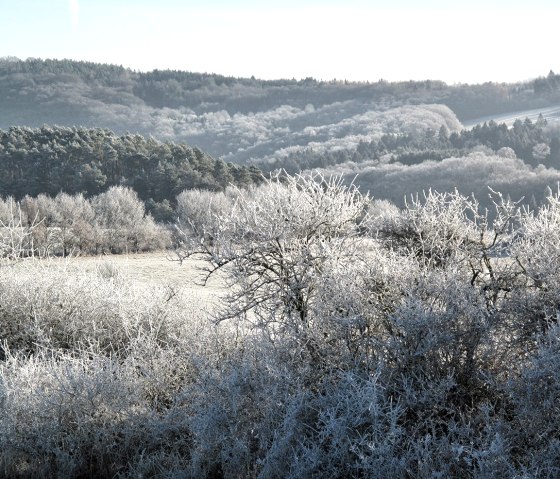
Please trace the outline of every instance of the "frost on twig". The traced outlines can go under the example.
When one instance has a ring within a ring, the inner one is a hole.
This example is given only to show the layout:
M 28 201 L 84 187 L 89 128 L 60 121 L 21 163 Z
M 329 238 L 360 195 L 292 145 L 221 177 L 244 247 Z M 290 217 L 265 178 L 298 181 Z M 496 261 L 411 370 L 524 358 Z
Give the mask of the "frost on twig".
M 35 251 L 33 239 L 33 231 L 41 224 L 42 220 L 38 219 L 38 214 L 33 218 L 25 220 L 20 205 L 15 202 L 12 197 L 7 200 L 7 211 L 0 218 L 0 260 L 10 262 L 35 255 Z

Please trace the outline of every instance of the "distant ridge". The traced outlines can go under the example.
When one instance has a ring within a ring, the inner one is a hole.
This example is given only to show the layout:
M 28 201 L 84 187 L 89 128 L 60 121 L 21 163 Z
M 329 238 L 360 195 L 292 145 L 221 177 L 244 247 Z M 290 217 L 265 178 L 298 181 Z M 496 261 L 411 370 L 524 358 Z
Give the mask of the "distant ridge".
M 513 84 L 450 85 L 434 80 L 418 81 L 359 83 L 340 81 L 317 81 L 312 78 L 302 79 L 261 80 L 253 78 L 235 78 L 213 73 L 198 73 L 170 70 L 156 70 L 144 73 L 119 66 L 78 61 L 29 59 L 22 61 L 12 57 L 0 58 L 0 128 L 6 129 L 12 126 L 40 127 L 45 124 L 70 127 L 109 128 L 117 134 L 136 133 L 166 141 L 182 142 L 198 147 L 213 157 L 240 164 L 255 163 L 278 159 L 287 152 L 335 150 L 364 141 L 374 141 L 378 136 L 363 127 L 366 118 L 405 106 L 441 105 L 450 109 L 459 121 L 468 122 L 473 119 L 529 109 L 544 108 L 560 104 L 560 77 L 552 72 L 547 76 L 529 82 Z M 401 133 L 399 123 L 386 126 L 382 133 Z

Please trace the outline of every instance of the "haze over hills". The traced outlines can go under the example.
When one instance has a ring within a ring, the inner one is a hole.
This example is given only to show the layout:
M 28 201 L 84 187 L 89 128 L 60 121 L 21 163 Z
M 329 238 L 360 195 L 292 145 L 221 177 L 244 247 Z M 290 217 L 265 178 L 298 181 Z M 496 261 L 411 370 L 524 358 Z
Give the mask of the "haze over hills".
M 434 186 L 445 188 L 457 187 L 467 193 L 473 184 L 480 185 L 488 183 L 481 155 L 501 173 L 494 183 L 511 195 L 542 198 L 546 188 L 557 182 L 556 168 L 560 168 L 560 144 L 557 124 L 537 115 L 542 111 L 550 120 L 557 115 L 560 102 L 560 76 L 550 72 L 548 76 L 517 84 L 447 85 L 441 81 L 355 83 L 343 81 L 287 80 L 264 81 L 253 78 L 236 78 L 213 74 L 172 71 L 137 72 L 119 66 L 75 61 L 4 58 L 0 60 L 0 129 L 8 129 L 13 126 L 40 127 L 44 125 L 111 129 L 116 135 L 139 134 L 163 141 L 188 144 L 225 163 L 257 166 L 265 173 L 282 168 L 292 174 L 312 167 L 353 177 L 361 173 L 359 181 L 362 188 L 373 188 L 377 197 L 385 197 L 399 203 L 406 194 Z M 5 165 L 32 153 L 19 151 L 20 146 L 9 139 L 19 137 L 17 133 L 6 136 Z M 88 168 L 95 171 L 113 167 L 90 155 L 99 146 L 87 145 Z M 485 121 L 495 118 L 507 119 L 511 128 L 492 121 L 485 127 L 474 128 L 471 133 L 461 133 L 465 125 L 471 126 L 481 118 Z M 79 169 L 70 171 L 64 166 L 67 176 L 78 192 L 84 183 Z M 134 179 L 120 180 L 116 178 L 108 184 L 136 184 Z M 147 198 L 175 198 L 172 190 Z M 517 169 L 516 165 L 528 169 L 524 175 L 506 174 Z M 514 121 L 528 112 L 533 117 L 531 122 Z M 59 162 L 43 152 L 39 162 Z M 79 137 L 99 137 L 99 132 L 81 132 Z M 42 132 L 27 132 L 26 137 L 41 137 Z M 472 169 L 456 168 L 456 164 L 472 165 Z M 224 183 L 219 180 L 208 180 L 212 185 Z M 554 170 L 542 175 L 542 167 Z M 441 161 L 450 157 L 460 163 Z M 435 185 L 433 178 L 446 178 Z M 474 153 L 476 160 L 465 162 Z M 60 145 L 67 155 L 68 145 Z M 38 184 L 50 180 L 37 178 Z M 498 153 L 504 147 L 512 151 Z M 396 183 L 388 178 L 401 178 Z M 124 155 L 119 161 L 128 162 Z
M 429 128 L 437 130 L 443 124 L 451 131 L 461 128 L 459 124 L 476 118 L 560 103 L 559 77 L 553 74 L 529 83 L 468 85 L 449 86 L 438 81 L 389 83 L 319 82 L 312 79 L 264 81 L 253 78 L 232 78 L 219 75 L 172 71 L 137 72 L 117 66 L 72 61 L 4 58 L 0 63 L 0 128 L 21 125 L 36 127 L 48 124 L 109 128 L 118 134 L 129 132 L 153 136 L 158 139 L 185 142 L 224 160 L 242 163 L 274 158 L 303 149 L 348 149 L 363 140 L 370 141 L 386 133 L 407 133 Z M 443 105 L 439 109 L 432 106 L 425 111 L 421 105 Z M 423 125 L 418 125 L 418 117 L 424 117 Z

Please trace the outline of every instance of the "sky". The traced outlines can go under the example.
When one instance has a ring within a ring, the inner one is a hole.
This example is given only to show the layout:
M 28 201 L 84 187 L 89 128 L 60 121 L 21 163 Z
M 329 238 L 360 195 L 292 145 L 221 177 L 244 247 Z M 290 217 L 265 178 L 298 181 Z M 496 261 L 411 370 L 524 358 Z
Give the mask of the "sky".
M 0 0 L 0 57 L 73 59 L 121 65 L 135 70 L 170 69 L 266 79 L 313 77 L 324 80 L 374 81 L 441 80 L 449 83 L 517 82 L 545 75 L 551 70 L 560 72 L 557 26 L 560 19 L 560 0 L 422 0 L 104 0 Z

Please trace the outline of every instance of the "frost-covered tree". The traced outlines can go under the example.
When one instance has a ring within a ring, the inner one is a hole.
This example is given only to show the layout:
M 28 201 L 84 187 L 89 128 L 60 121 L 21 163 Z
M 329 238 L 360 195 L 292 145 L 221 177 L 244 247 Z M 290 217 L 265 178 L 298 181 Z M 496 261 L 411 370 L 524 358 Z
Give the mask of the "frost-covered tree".
M 312 175 L 304 176 L 273 177 L 262 186 L 245 194 L 238 194 L 230 211 L 211 213 L 212 237 L 202 231 L 194 241 L 188 241 L 178 253 L 182 258 L 201 253 L 211 264 L 208 275 L 223 269 L 229 276 L 231 293 L 218 319 L 245 317 L 258 326 L 266 328 L 272 336 L 281 333 L 296 338 L 313 355 L 318 354 L 310 333 L 317 319 L 310 313 L 318 293 L 317 288 L 324 273 L 336 264 L 350 263 L 358 254 L 356 249 L 359 232 L 359 224 L 368 200 L 353 185 L 347 186 L 338 178 L 328 178 Z
M 10 261 L 16 260 L 20 258 L 33 255 L 35 251 L 33 239 L 34 231 L 41 222 L 36 215 L 30 219 L 22 209 L 20 204 L 15 201 L 11 196 L 5 200 L 0 199 L 0 260 L 6 259 Z
M 130 250 L 137 251 L 158 245 L 164 247 L 166 240 L 165 235 L 160 228 L 156 225 L 151 216 L 145 214 L 144 204 L 139 199 L 137 194 L 130 188 L 120 186 L 110 188 L 107 192 L 100 194 L 93 199 L 93 208 L 95 212 L 97 225 L 101 237 L 100 244 L 101 248 L 116 253 Z
M 72 196 L 65 193 L 60 193 L 54 198 L 55 214 L 55 220 L 59 229 L 59 240 L 63 256 L 67 255 L 79 250 L 88 251 L 94 245 L 96 233 L 93 227 L 95 220 L 95 214 L 91 204 L 82 194 Z
M 177 225 L 180 236 L 188 235 L 191 236 L 205 237 L 205 241 L 211 241 L 213 237 L 218 234 L 217 230 L 219 225 L 215 218 L 226 215 L 231 211 L 233 200 L 233 195 L 237 194 L 239 190 L 228 189 L 228 196 L 221 192 L 213 192 L 205 190 L 193 189 L 184 191 L 177 196 Z

